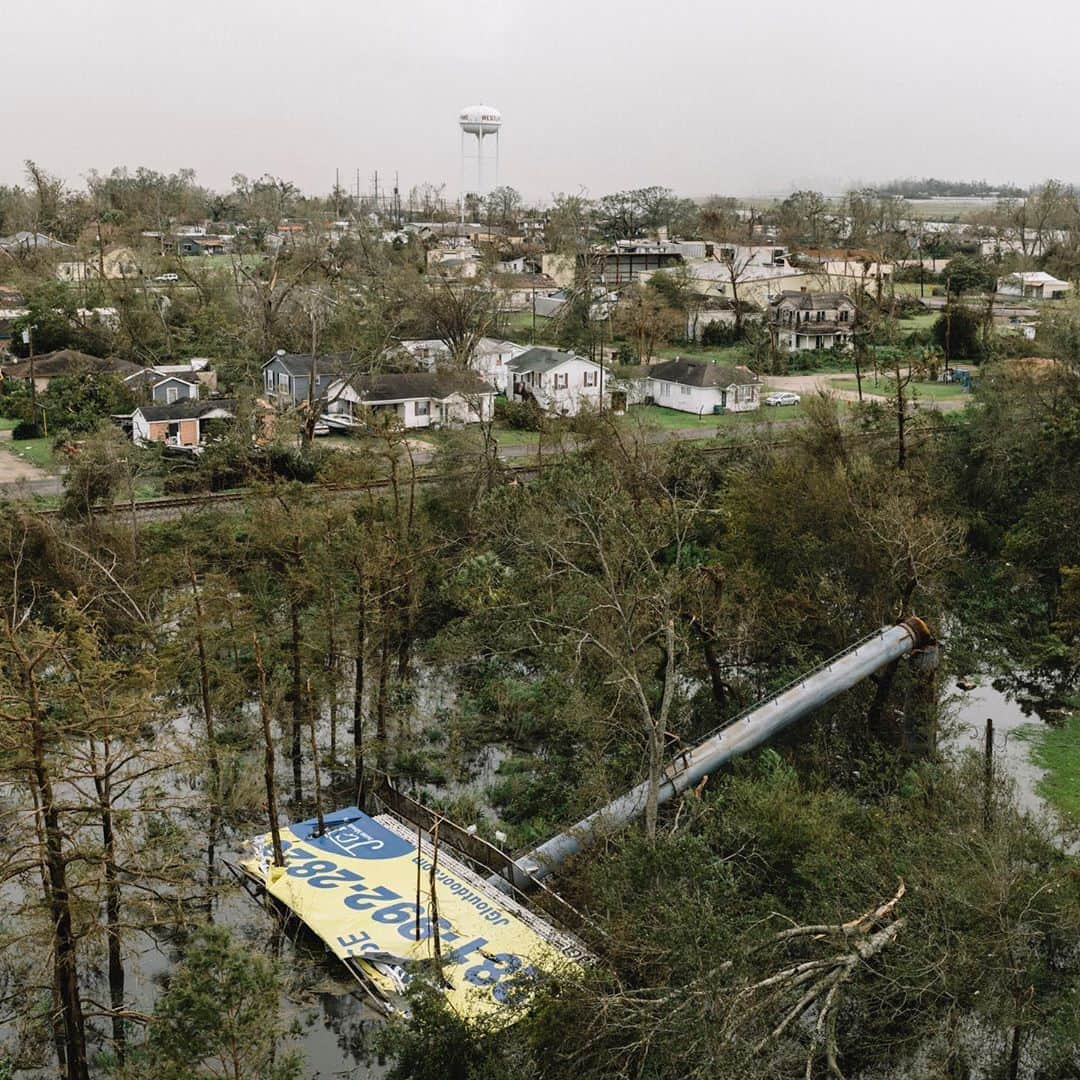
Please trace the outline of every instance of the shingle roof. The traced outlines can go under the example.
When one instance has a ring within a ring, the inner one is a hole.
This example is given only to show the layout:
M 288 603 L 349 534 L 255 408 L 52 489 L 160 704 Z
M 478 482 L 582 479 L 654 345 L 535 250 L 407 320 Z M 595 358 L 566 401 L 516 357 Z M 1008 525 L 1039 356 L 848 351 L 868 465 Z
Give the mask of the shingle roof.
M 201 401 L 190 398 L 170 404 L 141 406 L 138 410 L 147 421 L 176 420 L 199 418 L 216 411 L 222 411 L 231 415 L 235 412 L 236 401 L 231 399 L 210 399 Z
M 473 372 L 435 372 L 381 373 L 354 376 L 348 383 L 364 402 L 387 402 L 420 399 L 444 400 L 456 393 L 465 394 L 494 394 L 496 389 Z
M 313 365 L 313 356 L 309 354 L 299 354 L 277 353 L 264 363 L 263 368 L 277 360 L 291 376 L 310 376 Z M 341 376 L 346 372 L 351 359 L 351 353 L 331 353 L 317 356 L 317 367 L 320 376 Z
M 702 387 L 726 387 L 734 385 L 749 385 L 759 381 L 758 377 L 749 369 L 743 366 L 732 366 L 719 364 L 706 360 L 683 358 L 679 358 L 651 366 L 648 373 L 650 378 L 684 385 Z
M 58 377 L 84 373 L 112 373 L 124 376 L 144 370 L 139 365 L 119 358 L 101 358 L 75 350 L 65 349 L 35 357 L 32 363 L 28 360 L 2 367 L 4 376 L 12 378 L 30 378 L 32 365 L 35 378 Z
M 516 372 L 547 372 L 567 362 L 578 358 L 575 354 L 548 347 L 533 347 L 507 362 L 507 366 Z

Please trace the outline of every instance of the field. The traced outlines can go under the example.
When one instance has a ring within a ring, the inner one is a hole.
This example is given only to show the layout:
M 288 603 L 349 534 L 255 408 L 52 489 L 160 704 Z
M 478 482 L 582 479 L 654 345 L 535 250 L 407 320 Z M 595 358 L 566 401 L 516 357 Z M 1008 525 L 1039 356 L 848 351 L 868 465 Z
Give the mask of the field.
M 916 381 L 908 385 L 908 392 L 917 399 L 938 401 L 959 399 L 966 396 L 962 386 L 955 384 Z M 862 384 L 863 393 L 880 396 L 888 396 L 893 393 L 893 379 L 881 378 L 875 381 L 872 375 L 863 377 Z M 846 377 L 829 378 L 830 385 L 840 390 L 856 392 L 858 387 L 855 377 Z

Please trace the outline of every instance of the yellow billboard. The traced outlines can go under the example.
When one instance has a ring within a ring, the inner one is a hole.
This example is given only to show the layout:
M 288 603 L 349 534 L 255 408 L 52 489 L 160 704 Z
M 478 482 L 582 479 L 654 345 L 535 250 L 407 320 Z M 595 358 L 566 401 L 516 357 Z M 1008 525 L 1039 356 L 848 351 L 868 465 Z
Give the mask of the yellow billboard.
M 385 991 L 402 988 L 421 962 L 432 968 L 437 932 L 445 992 L 450 1003 L 461 1015 L 493 1017 L 510 1010 L 539 978 L 569 964 L 580 966 L 588 957 L 580 944 L 525 909 L 440 849 L 435 868 L 436 923 L 432 916 L 431 871 L 434 852 L 426 839 L 419 840 L 394 818 L 384 814 L 374 818 L 351 806 L 325 815 L 325 831 L 319 836 L 317 820 L 297 823 L 281 831 L 286 867 L 273 867 L 270 835 L 254 840 L 255 855 L 241 864 L 246 872 L 294 912 L 341 960 L 358 964 L 370 980 Z

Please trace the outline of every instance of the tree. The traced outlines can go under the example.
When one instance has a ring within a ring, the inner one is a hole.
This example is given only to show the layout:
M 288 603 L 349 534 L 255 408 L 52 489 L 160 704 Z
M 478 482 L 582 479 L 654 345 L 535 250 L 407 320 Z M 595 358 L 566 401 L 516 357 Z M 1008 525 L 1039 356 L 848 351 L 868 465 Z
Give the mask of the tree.
M 958 255 L 949 261 L 943 273 L 947 281 L 950 293 L 959 297 L 965 293 L 993 291 L 996 287 L 996 273 L 994 267 L 985 259 L 976 256 Z
M 284 980 L 273 961 L 246 946 L 233 942 L 224 928 L 208 927 L 194 933 L 155 1008 L 145 1054 L 132 1073 L 132 1077 L 160 1077 L 165 1080 L 200 1077 L 225 1077 L 229 1080 L 291 1080 L 303 1075 L 302 1061 L 298 1051 L 280 1049 L 284 1034 L 280 1003 Z
M 675 311 L 665 305 L 655 293 L 638 284 L 634 284 L 624 291 L 616 312 L 615 320 L 617 331 L 632 341 L 641 363 L 649 363 L 657 347 L 685 333 L 685 326 Z

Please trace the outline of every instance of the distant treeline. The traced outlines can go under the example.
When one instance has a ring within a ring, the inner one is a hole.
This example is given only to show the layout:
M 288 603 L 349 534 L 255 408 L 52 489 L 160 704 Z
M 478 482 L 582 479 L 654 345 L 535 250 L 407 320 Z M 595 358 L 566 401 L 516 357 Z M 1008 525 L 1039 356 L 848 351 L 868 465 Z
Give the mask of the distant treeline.
M 1027 190 L 1011 184 L 1002 184 L 994 185 L 984 181 L 956 181 L 931 178 L 908 178 L 874 186 L 872 190 L 877 194 L 899 196 L 910 199 L 938 197 L 1022 197 L 1027 194 Z

